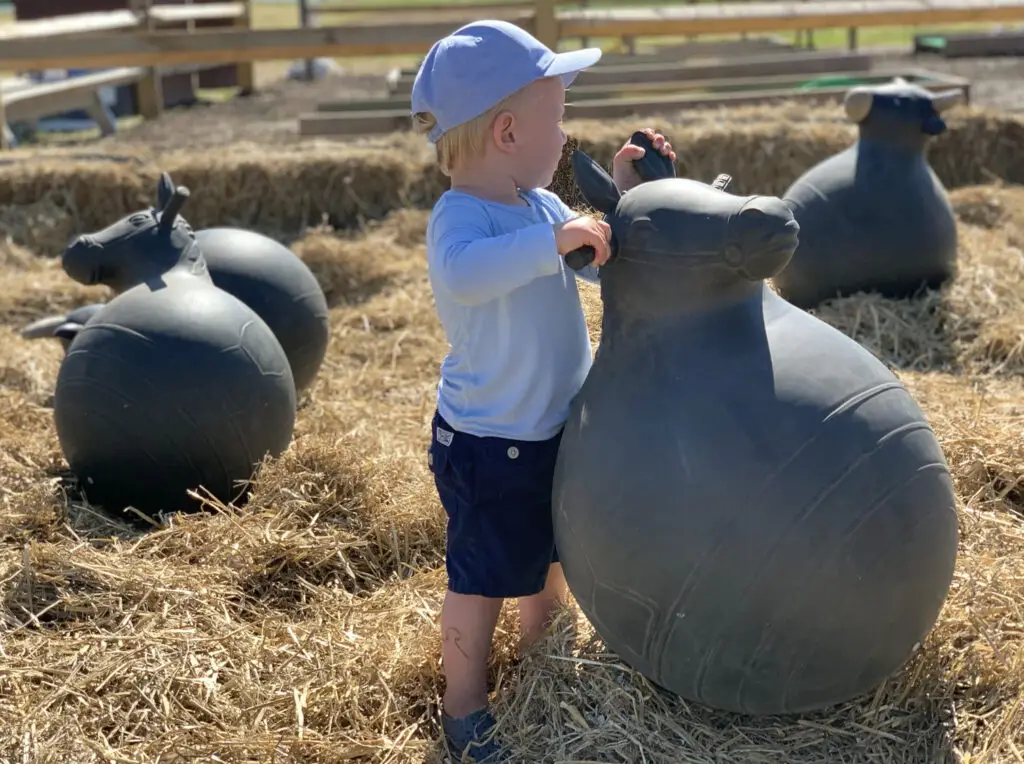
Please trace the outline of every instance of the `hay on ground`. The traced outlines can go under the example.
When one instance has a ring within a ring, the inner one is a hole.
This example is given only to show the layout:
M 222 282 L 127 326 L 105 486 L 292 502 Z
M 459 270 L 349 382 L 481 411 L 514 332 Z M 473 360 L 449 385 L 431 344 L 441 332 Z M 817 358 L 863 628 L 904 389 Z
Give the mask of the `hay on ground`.
M 0 760 L 16 762 L 438 762 L 441 681 L 437 621 L 444 590 L 444 520 L 424 458 L 436 376 L 446 346 L 433 310 L 423 254 L 426 211 L 403 210 L 371 225 L 337 231 L 320 219 L 292 243 L 331 294 L 331 344 L 320 376 L 303 400 L 292 449 L 260 470 L 245 511 L 225 506 L 149 528 L 104 514 L 60 493 L 62 460 L 49 405 L 62 350 L 56 342 L 21 340 L 20 324 L 97 296 L 61 277 L 57 262 L 15 243 L 3 251 L 0 323 Z M 866 697 L 802 718 L 752 719 L 708 710 L 670 698 L 619 662 L 575 610 L 564 612 L 550 638 L 522 660 L 515 656 L 516 614 L 505 610 L 492 663 L 496 713 L 519 762 L 626 762 L 994 764 L 1019 760 L 1024 750 L 1024 493 L 1024 443 L 1019 424 L 1024 407 L 1020 334 L 1024 321 L 1021 273 L 1019 191 L 992 185 L 955 191 L 963 244 L 962 273 L 947 289 L 914 302 L 855 296 L 823 306 L 818 315 L 853 335 L 894 367 L 922 405 L 941 441 L 955 479 L 962 536 L 956 578 L 938 626 L 905 669 Z M 0 186 L 26 203 L 50 186 L 30 165 L 12 174 L 0 170 Z M 309 216 L 296 204 L 267 216 L 278 233 Z M 254 162 L 245 172 L 251 188 L 274 189 L 266 179 L 283 169 L 272 160 L 262 171 Z M 596 288 L 583 289 L 592 336 L 599 340 L 600 303 Z M 125 193 L 102 211 L 148 194 L 148 184 L 123 177 Z M 380 209 L 402 196 L 393 189 L 372 195 Z M 284 189 L 273 197 L 293 205 Z

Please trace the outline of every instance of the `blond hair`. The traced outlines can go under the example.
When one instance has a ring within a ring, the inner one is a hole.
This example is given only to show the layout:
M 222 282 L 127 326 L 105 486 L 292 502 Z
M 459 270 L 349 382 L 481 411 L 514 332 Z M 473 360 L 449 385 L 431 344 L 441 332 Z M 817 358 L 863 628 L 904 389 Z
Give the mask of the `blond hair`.
M 509 108 L 512 100 L 518 94 L 518 90 L 482 114 L 443 133 L 435 145 L 438 164 L 443 174 L 450 176 L 453 168 L 469 159 L 478 158 L 484 155 L 494 121 L 500 112 Z M 437 125 L 436 117 L 428 112 L 419 112 L 413 115 L 413 129 L 420 134 L 426 134 Z

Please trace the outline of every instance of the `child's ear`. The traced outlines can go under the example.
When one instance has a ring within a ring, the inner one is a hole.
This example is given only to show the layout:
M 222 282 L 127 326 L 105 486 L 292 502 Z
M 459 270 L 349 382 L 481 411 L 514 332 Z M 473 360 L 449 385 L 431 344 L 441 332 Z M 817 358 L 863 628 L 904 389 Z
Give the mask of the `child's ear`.
M 572 157 L 572 165 L 576 182 L 585 200 L 594 208 L 607 215 L 614 212 L 621 195 L 611 176 L 599 165 L 582 151 L 574 150 Z
M 512 113 L 508 111 L 503 111 L 498 114 L 493 124 L 492 133 L 495 142 L 499 149 L 508 150 L 514 146 L 515 142 L 515 119 Z

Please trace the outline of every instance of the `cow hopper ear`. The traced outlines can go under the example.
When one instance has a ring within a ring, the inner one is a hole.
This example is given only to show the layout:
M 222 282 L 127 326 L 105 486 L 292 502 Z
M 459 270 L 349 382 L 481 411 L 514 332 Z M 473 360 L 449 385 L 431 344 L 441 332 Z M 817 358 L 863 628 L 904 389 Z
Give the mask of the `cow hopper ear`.
M 610 175 L 599 165 L 583 152 L 576 150 L 572 156 L 572 163 L 575 180 L 582 195 L 589 205 L 600 212 L 609 215 L 613 213 L 621 196 L 620 192 Z

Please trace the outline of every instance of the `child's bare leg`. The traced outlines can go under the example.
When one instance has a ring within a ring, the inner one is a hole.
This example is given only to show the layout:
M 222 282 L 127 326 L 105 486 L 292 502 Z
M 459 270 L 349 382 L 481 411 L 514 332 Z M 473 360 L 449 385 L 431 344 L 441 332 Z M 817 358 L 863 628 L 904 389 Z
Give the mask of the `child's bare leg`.
M 441 622 L 443 671 L 446 679 L 446 687 L 443 701 L 444 711 L 449 717 L 460 718 L 487 706 L 487 682 L 488 660 L 493 636 L 503 601 L 499 599 L 460 594 L 448 591 L 442 607 Z
M 549 569 L 544 589 L 540 593 L 519 599 L 521 629 L 520 648 L 525 649 L 542 637 L 551 624 L 552 619 L 557 611 L 567 600 L 568 589 L 561 563 L 553 563 Z

